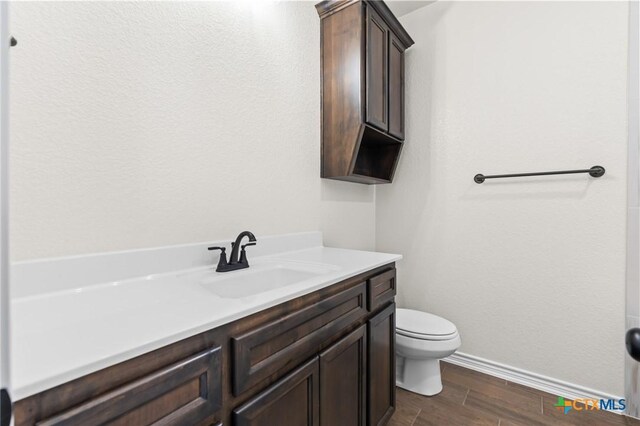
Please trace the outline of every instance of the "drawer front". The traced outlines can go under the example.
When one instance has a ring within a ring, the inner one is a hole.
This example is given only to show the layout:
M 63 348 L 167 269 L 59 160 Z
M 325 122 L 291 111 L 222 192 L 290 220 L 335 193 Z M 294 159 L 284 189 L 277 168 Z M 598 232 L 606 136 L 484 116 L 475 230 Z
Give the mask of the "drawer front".
M 263 380 L 276 373 L 283 373 L 319 351 L 323 343 L 366 315 L 366 284 L 363 282 L 314 304 L 270 322 L 241 336 L 232 338 L 233 358 L 233 394 L 238 395 Z
M 391 269 L 373 277 L 368 280 L 368 307 L 369 311 L 373 311 L 376 309 L 393 300 L 396 294 L 396 269 Z
M 94 425 L 98 424 L 121 425 L 173 425 L 198 424 L 205 421 L 210 424 L 217 424 L 216 413 L 220 410 L 222 398 L 221 371 L 221 351 L 218 347 L 203 352 L 167 367 L 55 416 L 38 422 L 37 425 Z

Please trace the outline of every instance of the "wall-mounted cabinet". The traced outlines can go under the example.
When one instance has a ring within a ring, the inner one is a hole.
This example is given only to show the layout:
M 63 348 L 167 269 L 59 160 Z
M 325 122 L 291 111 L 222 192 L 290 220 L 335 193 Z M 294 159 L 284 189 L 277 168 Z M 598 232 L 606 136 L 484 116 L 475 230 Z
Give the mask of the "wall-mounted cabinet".
M 391 182 L 404 141 L 404 53 L 414 42 L 383 1 L 367 1 L 341 0 L 320 2 L 316 7 L 321 19 L 322 131 L 322 177 L 371 184 Z

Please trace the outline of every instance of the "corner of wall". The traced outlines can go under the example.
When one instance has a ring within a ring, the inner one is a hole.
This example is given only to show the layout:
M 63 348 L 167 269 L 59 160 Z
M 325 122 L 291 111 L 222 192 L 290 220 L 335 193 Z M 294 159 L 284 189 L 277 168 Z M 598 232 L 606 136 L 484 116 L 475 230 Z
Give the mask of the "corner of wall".
M 639 208 L 640 154 L 640 102 L 639 98 L 640 80 L 640 9 L 638 2 L 629 2 L 628 81 L 628 167 L 627 220 L 626 286 L 626 314 L 625 329 L 640 327 L 640 219 Z M 640 394 L 637 388 L 637 384 L 640 380 L 640 367 L 638 363 L 625 353 L 625 398 L 627 402 L 627 414 L 636 417 L 640 416 Z

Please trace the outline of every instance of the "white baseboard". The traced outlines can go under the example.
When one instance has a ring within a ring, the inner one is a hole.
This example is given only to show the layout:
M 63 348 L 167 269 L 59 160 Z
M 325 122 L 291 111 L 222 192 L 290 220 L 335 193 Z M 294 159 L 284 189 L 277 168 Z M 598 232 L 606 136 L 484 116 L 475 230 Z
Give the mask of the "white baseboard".
M 556 379 L 478 357 L 458 352 L 444 359 L 443 361 L 513 382 L 572 400 L 579 399 L 622 399 L 624 398 Z

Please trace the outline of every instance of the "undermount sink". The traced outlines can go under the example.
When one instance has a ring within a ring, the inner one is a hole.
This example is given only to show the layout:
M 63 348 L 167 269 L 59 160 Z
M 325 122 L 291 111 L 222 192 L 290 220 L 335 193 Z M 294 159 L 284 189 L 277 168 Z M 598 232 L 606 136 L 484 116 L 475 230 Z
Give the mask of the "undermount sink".
M 207 290 L 222 298 L 237 299 L 253 296 L 280 288 L 300 283 L 339 269 L 335 266 L 326 264 L 314 264 L 277 262 L 262 264 L 250 268 L 246 270 L 221 274 L 219 273 L 214 276 L 209 276 L 202 280 L 203 287 Z

